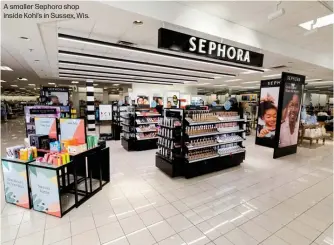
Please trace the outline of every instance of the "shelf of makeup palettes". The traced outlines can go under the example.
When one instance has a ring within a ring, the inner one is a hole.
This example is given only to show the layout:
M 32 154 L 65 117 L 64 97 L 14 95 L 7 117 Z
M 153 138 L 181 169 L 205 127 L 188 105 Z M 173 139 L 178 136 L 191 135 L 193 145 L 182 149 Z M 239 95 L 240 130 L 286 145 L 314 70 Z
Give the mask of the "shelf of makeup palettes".
M 227 136 L 224 135 L 216 137 L 214 136 L 212 137 L 202 138 L 195 140 L 190 140 L 192 141 L 186 143 L 186 148 L 187 146 L 188 150 L 193 150 L 216 146 L 223 145 L 231 143 L 235 143 L 242 142 L 244 139 L 241 137 L 237 135 L 232 135 Z
M 216 150 L 215 147 L 214 147 L 207 149 L 202 149 L 190 152 L 187 157 L 188 162 L 191 163 L 211 159 L 213 158 L 227 156 L 239 153 L 245 152 L 245 149 L 237 145 L 231 144 L 226 146 L 228 147 L 223 147 Z
M 153 127 L 149 126 L 150 127 L 138 126 L 140 127 L 136 127 L 136 132 L 139 133 L 153 132 L 157 132 L 157 129 L 154 125 Z
M 145 134 L 141 132 L 142 133 L 138 133 L 136 136 L 136 139 L 139 140 L 145 140 L 154 139 L 158 139 L 156 132 L 149 132 L 145 133 Z
M 189 138 L 206 136 L 223 134 L 228 133 L 232 133 L 245 131 L 240 129 L 239 125 L 235 122 L 231 122 L 229 123 L 223 123 L 212 125 L 192 126 L 187 126 L 186 129 L 186 134 L 187 134 Z

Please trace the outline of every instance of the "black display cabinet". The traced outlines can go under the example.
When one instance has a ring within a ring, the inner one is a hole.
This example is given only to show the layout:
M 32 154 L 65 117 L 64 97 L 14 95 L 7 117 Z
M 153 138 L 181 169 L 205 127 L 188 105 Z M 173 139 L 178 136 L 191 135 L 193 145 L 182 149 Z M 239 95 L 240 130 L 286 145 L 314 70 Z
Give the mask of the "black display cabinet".
M 162 139 L 167 137 L 172 141 L 180 142 L 182 148 L 176 153 L 174 148 L 163 152 L 168 154 L 161 154 L 160 147 L 156 157 L 156 166 L 164 172 L 172 177 L 181 175 L 189 178 L 236 166 L 242 163 L 245 158 L 246 150 L 242 143 L 245 139 L 246 121 L 244 117 L 242 109 L 230 110 L 225 110 L 224 107 L 213 107 L 204 111 L 202 107 L 191 106 L 179 113 L 179 119 L 182 123 L 180 129 L 176 127 L 172 127 L 172 133 L 168 135 L 159 135 Z M 165 110 L 163 121 L 168 120 L 169 111 Z M 173 117 L 178 117 L 174 113 Z M 180 138 L 175 137 L 180 134 Z
M 158 141 L 157 132 L 158 128 L 156 127 L 159 122 L 159 118 L 162 115 L 158 113 L 153 109 L 147 106 L 143 105 L 144 106 L 128 106 L 127 113 L 121 116 L 122 121 L 121 124 L 123 137 L 122 135 L 121 143 L 124 148 L 129 151 L 137 151 L 153 149 L 157 149 L 157 139 Z
M 120 106 L 116 103 L 115 102 L 112 106 L 112 128 L 113 140 L 120 140 L 121 138 L 122 126 L 121 124 L 123 121 L 124 120 L 122 116 L 124 116 L 127 112 L 127 106 Z

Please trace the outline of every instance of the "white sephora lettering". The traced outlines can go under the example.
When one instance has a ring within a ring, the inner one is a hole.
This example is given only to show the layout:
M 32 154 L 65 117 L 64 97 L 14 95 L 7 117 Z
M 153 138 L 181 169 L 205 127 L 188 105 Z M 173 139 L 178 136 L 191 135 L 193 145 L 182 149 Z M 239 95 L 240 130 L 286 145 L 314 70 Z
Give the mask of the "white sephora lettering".
M 208 53 L 209 55 L 216 54 L 216 56 L 229 59 L 231 60 L 235 60 L 250 63 L 250 55 L 249 51 L 238 48 L 232 47 L 228 47 L 224 44 L 214 42 L 203 39 L 198 39 L 198 47 L 196 43 L 197 38 L 192 36 L 189 40 L 189 51 L 194 52 L 196 52 L 202 54 L 206 54 Z

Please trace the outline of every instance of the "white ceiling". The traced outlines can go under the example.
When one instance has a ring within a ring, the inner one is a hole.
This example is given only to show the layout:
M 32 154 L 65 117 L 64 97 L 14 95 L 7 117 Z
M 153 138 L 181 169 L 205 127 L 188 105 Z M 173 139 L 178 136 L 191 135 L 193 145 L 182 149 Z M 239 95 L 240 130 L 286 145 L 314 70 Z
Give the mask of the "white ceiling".
M 137 52 L 58 39 L 58 33 L 105 41 L 113 43 L 122 40 L 135 43 L 139 47 L 157 50 L 158 29 L 163 26 L 172 29 L 212 40 L 219 41 L 220 38 L 173 25 L 157 20 L 115 8 L 96 2 L 80 2 L 81 11 L 89 14 L 91 19 L 79 20 L 46 21 L 40 20 L 10 20 L 6 19 L 2 21 L 2 64 L 11 67 L 14 71 L 2 71 L 2 79 L 8 82 L 2 84 L 3 88 L 8 88 L 12 84 L 17 84 L 21 87 L 32 88 L 26 84 L 47 85 L 48 81 L 69 85 L 73 76 L 68 76 L 59 81 L 59 72 L 76 74 L 81 77 L 97 77 L 96 81 L 103 86 L 111 82 L 122 83 L 121 77 L 129 79 L 135 78 L 150 81 L 170 81 L 174 78 L 191 79 L 197 79 L 189 76 L 222 77 L 214 80 L 199 79 L 197 84 L 188 83 L 184 86 L 193 86 L 202 87 L 208 90 L 217 91 L 231 86 L 226 80 L 235 79 L 211 74 L 206 72 L 221 72 L 235 74 L 240 81 L 235 81 L 232 86 L 251 87 L 258 87 L 258 84 L 242 84 L 248 81 L 261 81 L 263 75 L 274 74 L 287 71 L 306 75 L 310 78 L 320 78 L 332 85 L 333 77 L 332 70 L 297 60 L 230 41 L 223 41 L 233 45 L 264 53 L 264 68 L 270 68 L 268 72 L 263 73 L 242 74 L 243 70 L 205 63 Z M 283 2 L 282 6 L 288 10 L 286 15 L 290 20 L 284 19 L 281 23 L 267 24 L 260 20 L 265 17 L 273 10 L 273 2 L 261 2 L 261 4 L 255 4 L 235 2 L 181 2 L 226 18 L 244 25 L 253 25 L 247 27 L 272 35 L 280 35 L 284 32 L 291 37 L 288 41 L 302 44 L 307 48 L 313 48 L 320 51 L 332 49 L 329 38 L 332 34 L 332 28 L 324 28 L 308 40 L 301 40 L 301 30 L 295 28 L 295 23 L 307 18 L 303 13 L 298 17 L 298 10 L 305 12 L 313 11 L 317 14 L 322 14 L 324 10 L 313 3 L 296 2 L 290 3 Z M 203 72 L 190 71 L 122 62 L 59 54 L 58 50 L 74 52 L 150 63 L 202 70 Z M 113 66 L 152 71 L 145 72 L 97 67 L 91 67 L 69 64 L 60 64 L 60 60 L 70 62 L 77 62 L 96 65 Z M 133 21 L 138 19 L 145 23 L 141 26 L 133 26 Z M 29 82 L 14 81 L 18 77 L 27 77 Z M 288 66 L 283 69 L 274 70 L 269 67 L 283 65 Z M 180 75 L 170 75 L 153 72 L 176 73 Z M 30 37 L 29 41 L 20 39 L 21 36 Z M 112 75 L 107 73 L 125 73 L 129 76 L 116 74 Z M 146 76 L 160 77 L 154 79 Z M 67 69 L 59 71 L 59 67 Z M 319 46 L 319 39 L 323 40 Z

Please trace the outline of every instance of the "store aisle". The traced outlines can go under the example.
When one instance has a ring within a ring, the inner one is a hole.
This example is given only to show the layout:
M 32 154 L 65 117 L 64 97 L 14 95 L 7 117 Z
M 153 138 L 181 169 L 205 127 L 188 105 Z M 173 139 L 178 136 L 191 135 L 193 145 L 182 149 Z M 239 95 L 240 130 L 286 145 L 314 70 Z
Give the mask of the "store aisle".
M 111 157 L 111 182 L 92 198 L 60 219 L 34 211 L 30 211 L 3 203 L 3 188 L 1 188 L 2 211 L 1 216 L 1 244 L 30 245 L 48 244 L 61 245 L 92 245 L 103 244 L 116 245 L 133 244 L 148 245 L 153 244 L 166 245 L 183 244 L 238 245 L 245 244 L 282 245 L 333 244 L 333 165 L 333 142 L 327 140 L 326 145 L 316 149 L 298 148 L 298 154 L 275 160 L 272 159 L 272 150 L 254 145 L 254 137 L 249 137 L 246 142 L 246 160 L 241 166 L 191 179 L 178 178 L 172 179 L 162 173 L 155 165 L 155 150 L 139 152 L 128 152 L 123 149 L 119 141 L 108 141 Z M 15 143 L 24 132 L 22 123 L 18 121 L 9 121 L 5 128 L 2 123 L 2 149 Z

